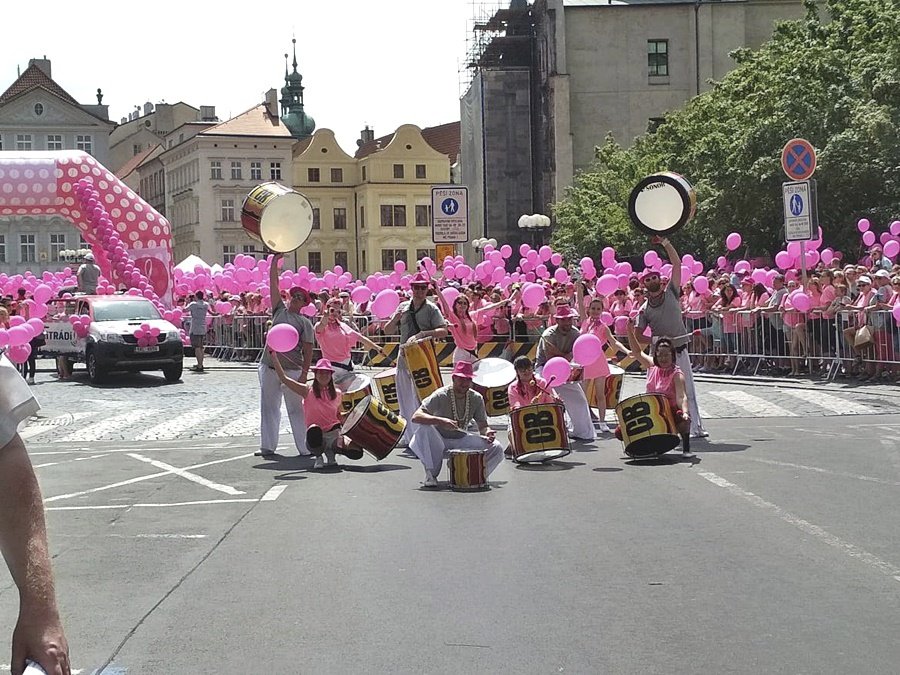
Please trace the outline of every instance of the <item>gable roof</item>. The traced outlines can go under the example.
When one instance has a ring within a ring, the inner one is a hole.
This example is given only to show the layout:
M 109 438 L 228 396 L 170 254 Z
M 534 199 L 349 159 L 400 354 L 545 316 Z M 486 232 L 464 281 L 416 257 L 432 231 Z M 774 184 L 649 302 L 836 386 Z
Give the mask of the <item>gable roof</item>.
M 32 64 L 20 76 L 0 97 L 0 105 L 4 104 L 19 96 L 38 88 L 43 88 L 56 96 L 73 105 L 82 107 L 77 101 L 36 65 Z
M 266 136 L 284 138 L 292 138 L 291 133 L 278 117 L 270 115 L 264 102 L 224 122 L 215 125 L 197 134 L 199 136 Z
M 118 178 L 123 179 L 127 177 L 155 152 L 160 155 L 163 148 L 162 144 L 149 146 L 146 150 L 135 155 L 124 164 L 115 174 Z
M 424 129 L 421 133 L 424 140 L 435 150 L 445 155 L 452 161 L 456 161 L 460 152 L 460 140 L 461 126 L 459 121 Z M 384 148 L 393 140 L 394 134 L 390 134 L 366 143 L 359 147 L 354 156 L 357 159 L 362 159 L 374 153 L 380 148 Z

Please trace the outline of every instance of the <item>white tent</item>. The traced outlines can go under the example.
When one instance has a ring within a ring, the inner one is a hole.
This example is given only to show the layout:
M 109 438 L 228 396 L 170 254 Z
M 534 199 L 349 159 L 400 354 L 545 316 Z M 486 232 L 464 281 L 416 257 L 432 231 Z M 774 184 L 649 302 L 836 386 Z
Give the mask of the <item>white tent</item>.
M 219 274 L 222 273 L 224 268 L 217 263 L 213 264 L 210 270 L 213 275 Z
M 193 273 L 198 264 L 207 270 L 211 269 L 209 264 L 208 264 L 199 257 L 194 255 L 190 255 L 177 265 L 176 264 L 175 269 L 179 269 L 185 272 L 189 272 Z

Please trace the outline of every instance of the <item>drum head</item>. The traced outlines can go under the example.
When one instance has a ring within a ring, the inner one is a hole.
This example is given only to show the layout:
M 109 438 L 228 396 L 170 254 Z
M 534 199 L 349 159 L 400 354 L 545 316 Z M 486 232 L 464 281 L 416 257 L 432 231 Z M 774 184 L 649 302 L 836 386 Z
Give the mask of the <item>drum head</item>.
M 374 375 L 374 379 L 376 380 L 384 378 L 392 378 L 396 377 L 397 370 L 396 367 L 394 367 L 381 371 Z
M 260 229 L 260 237 L 269 249 L 276 252 L 287 253 L 299 248 L 309 237 L 313 227 L 313 209 L 307 198 L 299 193 L 292 191 L 272 199 L 265 207 L 261 216 Z
M 488 388 L 508 386 L 516 379 L 515 369 L 512 363 L 505 359 L 489 357 L 481 359 L 473 363 L 473 384 Z
M 659 456 L 673 449 L 679 445 L 680 439 L 677 435 L 669 434 L 662 434 L 634 441 L 625 449 L 625 453 L 630 457 L 636 459 L 651 459 Z
M 625 370 L 618 366 L 613 364 L 609 364 L 610 376 L 624 375 Z
M 513 459 L 518 463 L 538 463 L 563 458 L 571 453 L 571 449 L 550 449 L 546 450 L 538 451 L 523 454 Z
M 342 380 L 338 383 L 336 383 L 337 388 L 344 394 L 352 394 L 363 390 L 371 385 L 371 378 L 365 375 L 355 374 L 353 376 Z
M 665 172 L 646 177 L 639 182 L 631 193 L 628 206 L 631 219 L 637 228 L 648 235 L 666 236 L 675 232 L 685 225 L 694 215 L 696 208 L 696 195 L 693 188 L 683 176 L 669 172 Z

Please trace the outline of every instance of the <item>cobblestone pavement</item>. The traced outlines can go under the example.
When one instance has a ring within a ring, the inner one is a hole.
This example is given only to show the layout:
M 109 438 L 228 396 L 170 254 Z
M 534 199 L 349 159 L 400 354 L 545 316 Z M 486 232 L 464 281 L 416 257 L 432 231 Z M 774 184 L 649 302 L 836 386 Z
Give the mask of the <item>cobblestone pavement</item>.
M 91 441 L 153 441 L 208 438 L 257 437 L 259 430 L 258 388 L 255 365 L 221 364 L 209 359 L 207 372 L 199 374 L 186 370 L 182 382 L 168 385 L 158 374 L 115 374 L 102 386 L 91 386 L 83 370 L 78 370 L 73 380 L 62 383 L 49 373 L 39 372 L 33 389 L 44 409 L 22 428 L 22 435 L 31 444 L 64 444 Z M 728 418 L 778 418 L 900 413 L 900 392 L 895 385 L 860 385 L 800 380 L 698 376 L 696 380 L 701 414 L 705 419 Z M 623 398 L 643 391 L 643 378 L 636 374 L 627 374 L 622 394 Z M 282 412 L 282 433 L 289 433 L 287 415 Z M 614 421 L 614 411 L 608 411 L 607 420 Z

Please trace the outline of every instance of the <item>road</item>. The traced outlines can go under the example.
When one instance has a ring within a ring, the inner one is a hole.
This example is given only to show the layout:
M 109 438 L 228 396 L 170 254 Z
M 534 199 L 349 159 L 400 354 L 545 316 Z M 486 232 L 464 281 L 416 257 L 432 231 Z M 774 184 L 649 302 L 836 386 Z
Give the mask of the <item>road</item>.
M 900 655 L 900 537 L 896 523 L 900 477 L 900 397 L 890 388 L 701 378 L 698 392 L 711 440 L 694 444 L 697 459 L 634 463 L 623 456 L 619 442 L 607 436 L 546 467 L 520 467 L 506 461 L 493 475 L 489 492 L 422 491 L 419 463 L 396 451 L 380 465 L 367 458 L 335 474 L 318 474 L 283 441 L 277 462 L 251 456 L 256 446 L 255 374 L 251 368 L 214 368 L 204 375 L 186 374 L 182 384 L 161 386 L 156 376 L 137 376 L 97 389 L 80 379 L 62 384 L 40 373 L 35 389 L 45 409 L 23 429 L 44 491 L 60 600 L 76 669 L 85 674 L 250 673 L 896 673 Z M 6 575 L 0 577 L 0 624 L 12 630 L 17 606 L 14 588 Z M 643 383 L 629 375 L 624 394 L 637 393 Z

